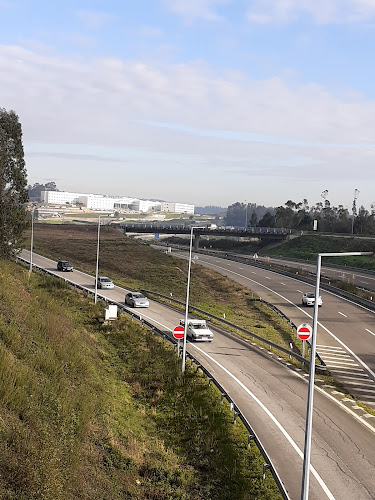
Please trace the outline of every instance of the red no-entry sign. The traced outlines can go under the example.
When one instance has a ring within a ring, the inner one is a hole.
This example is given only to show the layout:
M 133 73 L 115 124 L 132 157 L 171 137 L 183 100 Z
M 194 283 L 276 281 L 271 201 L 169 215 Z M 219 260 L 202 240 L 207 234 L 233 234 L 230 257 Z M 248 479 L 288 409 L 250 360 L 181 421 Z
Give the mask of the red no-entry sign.
M 178 326 L 174 328 L 173 335 L 176 339 L 182 339 L 184 336 L 184 327 L 182 326 Z
M 308 340 L 311 338 L 312 334 L 312 326 L 306 323 L 302 323 L 304 324 L 299 325 L 297 329 L 297 333 L 298 337 L 302 340 Z

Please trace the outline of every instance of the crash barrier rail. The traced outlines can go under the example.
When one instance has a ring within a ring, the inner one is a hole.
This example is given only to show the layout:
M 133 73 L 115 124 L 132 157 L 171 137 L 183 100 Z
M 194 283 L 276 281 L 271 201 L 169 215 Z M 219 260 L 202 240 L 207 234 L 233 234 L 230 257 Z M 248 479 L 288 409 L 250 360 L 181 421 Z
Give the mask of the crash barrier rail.
M 269 350 L 273 349 L 278 350 L 297 360 L 303 364 L 310 365 L 310 360 L 291 350 L 283 347 L 254 333 L 247 330 L 224 319 L 211 314 L 201 309 L 189 305 L 189 311 L 196 312 L 221 323 L 245 334 L 252 338 L 262 342 L 269 346 Z M 261 302 L 271 308 L 294 329 L 297 330 L 296 325 L 283 313 L 275 306 L 261 299 L 252 299 L 252 300 Z M 179 305 L 185 308 L 185 302 L 180 301 L 171 297 L 165 296 L 157 292 L 142 289 L 141 291 L 147 295 L 152 295 L 161 298 Z M 316 357 L 319 362 L 316 366 L 316 370 L 323 371 L 325 372 L 327 369 L 326 365 L 321 357 L 317 353 Z M 307 342 L 309 349 L 311 343 Z M 234 335 L 231 331 L 230 335 Z
M 363 268 L 358 268 L 350 267 L 332 263 L 328 261 L 324 264 L 324 268 L 332 268 L 338 270 L 342 270 L 344 274 L 356 273 L 361 272 L 371 275 L 375 275 L 375 271 Z M 281 260 L 293 263 L 293 262 L 297 262 L 303 264 L 316 265 L 316 261 L 313 261 L 309 259 L 292 258 L 280 256 L 271 256 L 263 255 L 258 259 L 262 260 L 266 260 L 267 258 L 272 259 L 276 261 Z
M 238 418 L 247 430 L 248 436 L 248 448 L 253 440 L 264 460 L 263 471 L 263 481 L 265 478 L 266 470 L 269 470 L 278 488 L 283 500 L 291 500 L 272 462 L 258 437 L 248 421 L 226 391 L 221 385 L 201 363 L 191 353 L 187 351 L 186 356 L 189 360 L 192 367 L 195 365 L 197 370 L 201 370 L 203 374 L 207 377 L 209 385 L 213 383 L 221 395 L 221 403 L 225 398 L 230 405 L 230 409 L 233 413 L 233 425 Z M 149 321 L 143 318 L 142 315 L 130 310 L 123 304 L 98 295 L 99 298 L 103 303 L 116 305 L 122 312 L 139 321 L 141 325 L 147 327 L 152 333 L 173 344 L 176 351 L 178 343 L 174 337 L 165 333 Z M 82 291 L 88 295 L 94 296 L 94 292 L 81 285 L 76 284 L 69 280 L 43 268 L 35 264 L 31 265 L 35 270 L 52 277 L 61 279 L 76 289 Z M 29 266 L 29 261 L 18 256 L 16 261 Z
M 216 253 L 200 249 L 198 253 L 211 256 L 219 257 L 226 260 L 229 260 L 241 263 L 246 264 L 283 275 L 287 277 L 293 278 L 311 285 L 315 286 L 315 280 L 309 278 L 301 275 L 297 272 L 293 273 L 270 266 L 266 266 L 254 261 L 253 257 L 243 257 L 227 254 L 221 254 L 220 256 Z M 321 281 L 320 284 L 320 288 L 347 299 L 354 303 L 365 307 L 371 310 L 375 310 L 375 301 L 369 300 L 328 284 Z M 187 250 L 185 246 L 183 250 Z

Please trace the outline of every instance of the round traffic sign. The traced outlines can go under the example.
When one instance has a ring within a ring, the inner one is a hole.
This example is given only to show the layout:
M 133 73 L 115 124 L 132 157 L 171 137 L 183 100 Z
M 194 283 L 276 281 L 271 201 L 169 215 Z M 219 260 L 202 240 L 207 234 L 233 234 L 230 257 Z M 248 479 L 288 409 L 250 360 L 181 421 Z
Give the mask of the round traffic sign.
M 304 324 L 299 325 L 297 329 L 297 333 L 298 337 L 302 340 L 308 340 L 311 338 L 312 334 L 312 326 L 306 323 L 302 323 Z
M 182 339 L 184 336 L 184 327 L 182 326 L 178 326 L 174 328 L 173 335 L 176 339 Z

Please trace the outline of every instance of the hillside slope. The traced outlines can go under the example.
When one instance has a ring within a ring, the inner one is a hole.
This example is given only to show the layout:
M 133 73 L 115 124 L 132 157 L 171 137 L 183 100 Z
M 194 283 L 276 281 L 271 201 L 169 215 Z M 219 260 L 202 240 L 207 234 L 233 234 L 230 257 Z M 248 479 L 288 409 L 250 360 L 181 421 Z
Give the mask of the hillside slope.
M 101 305 L 94 306 L 86 297 L 70 289 L 61 281 L 33 273 L 30 278 L 28 272 L 16 264 L 0 261 L 0 499 L 24 500 L 175 499 L 267 499 L 280 498 L 276 488 L 268 473 L 265 481 L 261 480 L 263 463 L 255 447 L 247 448 L 247 436 L 240 424 L 233 425 L 230 412 L 204 378 L 188 370 L 184 380 L 180 375 L 180 367 L 172 348 L 122 316 L 115 326 L 101 326 L 98 321 Z

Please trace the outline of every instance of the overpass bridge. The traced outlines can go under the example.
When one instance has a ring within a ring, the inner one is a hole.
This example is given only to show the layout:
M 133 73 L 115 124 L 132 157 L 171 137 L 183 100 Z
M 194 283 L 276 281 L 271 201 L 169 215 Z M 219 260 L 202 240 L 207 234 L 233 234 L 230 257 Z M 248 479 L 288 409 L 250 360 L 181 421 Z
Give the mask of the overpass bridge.
M 281 241 L 289 238 L 294 234 L 293 230 L 284 228 L 250 227 L 246 229 L 243 227 L 223 227 L 211 228 L 209 224 L 207 227 L 201 226 L 195 226 L 194 235 L 194 248 L 198 250 L 199 244 L 200 236 L 205 235 L 227 237 L 247 237 L 258 238 L 265 241 Z M 180 234 L 191 235 L 191 225 L 174 225 L 155 223 L 149 224 L 112 224 L 116 227 L 122 230 L 124 234 L 133 233 L 142 234 L 140 233 L 171 234 L 175 235 Z

